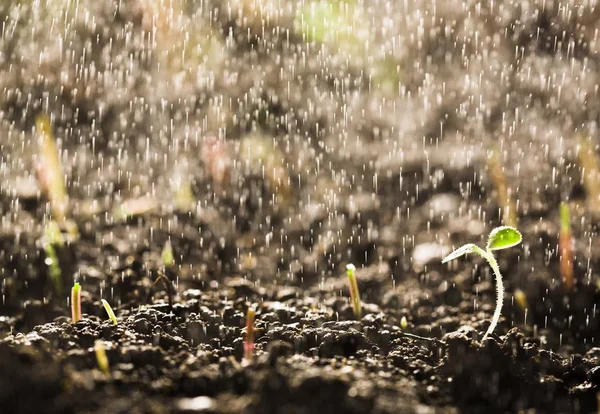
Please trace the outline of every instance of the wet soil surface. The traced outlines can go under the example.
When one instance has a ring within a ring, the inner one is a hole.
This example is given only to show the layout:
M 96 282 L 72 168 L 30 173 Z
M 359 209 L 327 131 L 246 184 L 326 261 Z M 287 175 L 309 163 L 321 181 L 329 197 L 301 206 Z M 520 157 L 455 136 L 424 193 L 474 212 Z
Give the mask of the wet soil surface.
M 1 2 L 0 96 L 0 407 L 6 413 L 134 413 L 139 412 L 272 413 L 597 412 L 600 380 L 598 211 L 579 155 L 583 146 L 597 150 L 600 9 L 593 2 L 545 1 L 493 2 L 462 1 L 358 2 L 186 1 L 47 1 L 45 5 L 25 0 L 16 5 Z M 523 236 L 522 245 L 496 253 L 506 286 L 502 316 L 494 333 L 483 342 L 495 305 L 495 285 L 488 265 L 474 255 L 442 266 L 441 257 L 466 242 L 484 244 L 489 230 L 504 223 L 501 192 L 489 162 L 497 153 Z M 48 113 L 59 150 L 68 197 L 67 222 L 60 222 L 66 243 L 56 249 L 61 275 L 58 284 L 48 260 L 47 225 L 53 214 L 51 198 L 39 181 L 39 135 L 34 120 Z M 558 250 L 560 200 L 571 204 L 574 251 L 574 287 L 562 283 Z M 363 308 L 357 319 L 350 303 L 345 270 L 348 263 L 355 264 Z M 243 359 L 247 309 L 256 308 L 254 357 Z M 81 283 L 83 320 L 71 322 L 69 291 L 74 281 Z M 109 301 L 119 318 L 116 326 L 107 318 L 100 299 Z M 100 370 L 96 348 L 104 347 L 110 371 Z M 165 245 L 171 245 L 174 262 L 165 264 Z

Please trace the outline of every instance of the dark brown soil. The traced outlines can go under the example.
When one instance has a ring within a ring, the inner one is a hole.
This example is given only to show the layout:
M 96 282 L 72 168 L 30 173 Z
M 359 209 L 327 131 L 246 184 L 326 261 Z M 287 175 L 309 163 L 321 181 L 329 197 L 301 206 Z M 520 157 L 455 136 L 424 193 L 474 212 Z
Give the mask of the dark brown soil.
M 597 151 L 600 10 L 589 2 L 551 1 L 492 2 L 465 1 L 314 1 L 315 21 L 300 2 L 249 1 L 49 0 L 45 5 L 27 0 L 0 3 L 3 32 L 0 38 L 0 373 L 0 411 L 8 413 L 139 413 L 188 412 L 223 413 L 465 413 L 525 412 L 596 413 L 600 389 L 598 214 L 578 156 L 584 144 Z M 34 175 L 39 156 L 34 119 L 44 112 L 51 117 L 70 199 L 67 215 L 80 232 L 58 251 L 62 280 L 59 289 L 51 282 L 43 231 L 51 215 L 48 197 Z M 488 264 L 473 255 L 443 266 L 442 255 L 467 242 L 483 244 L 490 230 L 503 222 L 488 160 L 490 151 L 498 152 L 517 212 L 523 244 L 496 254 L 507 285 L 502 316 L 493 336 L 482 341 L 495 307 L 495 286 Z M 569 290 L 562 284 L 558 258 L 559 202 L 571 203 L 575 259 L 575 287 Z M 355 263 L 363 305 L 363 316 L 357 320 L 350 305 L 345 270 L 347 263 Z M 242 359 L 247 308 L 256 307 L 255 358 Z M 68 293 L 74 281 L 82 283 L 83 320 L 71 322 Z M 100 371 L 94 348 L 101 340 L 110 365 L 110 375 Z M 118 210 L 133 199 L 145 208 L 124 218 Z M 164 267 L 161 254 L 170 241 L 176 263 Z M 111 303 L 120 322 L 113 326 L 99 300 Z M 183 190 L 190 191 L 192 202 L 182 203 Z M 164 273 L 172 285 L 156 281 Z

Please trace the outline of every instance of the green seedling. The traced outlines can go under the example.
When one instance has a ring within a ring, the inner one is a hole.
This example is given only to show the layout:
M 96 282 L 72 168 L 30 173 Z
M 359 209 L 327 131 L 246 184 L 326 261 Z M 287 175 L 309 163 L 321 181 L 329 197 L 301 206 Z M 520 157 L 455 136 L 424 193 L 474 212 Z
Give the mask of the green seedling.
M 254 326 L 256 310 L 250 306 L 247 311 L 246 326 L 245 330 L 244 351 L 244 360 L 251 361 L 253 357 L 255 344 L 254 343 L 254 335 L 255 331 Z
M 356 267 L 352 264 L 348 264 L 346 267 L 349 286 L 349 290 L 354 313 L 356 319 L 360 319 L 362 311 L 361 306 L 361 301 L 356 276 L 355 277 Z
M 106 300 L 102 299 L 101 301 L 104 308 L 109 318 L 113 323 L 115 325 L 119 324 L 118 323 L 117 317 L 116 317 L 114 312 L 112 308 L 108 302 Z
M 81 288 L 80 284 L 76 282 L 73 286 L 71 292 L 71 311 L 72 319 L 73 323 L 77 323 L 82 318 L 81 303 Z
M 63 288 L 63 279 L 57 250 L 62 248 L 65 242 L 61 231 L 58 225 L 54 220 L 50 220 L 45 227 L 44 238 L 42 243 L 46 258 L 45 259 L 45 263 L 48 267 L 50 278 L 54 287 L 55 292 L 58 296 L 62 296 Z
M 571 227 L 571 219 L 570 208 L 568 204 L 563 201 L 560 205 L 560 223 L 559 246 L 560 272 L 563 285 L 566 291 L 569 292 L 573 289 L 575 283 L 574 276 L 573 251 L 573 243 Z
M 400 326 L 402 330 L 406 330 L 408 327 L 408 322 L 406 316 L 401 317 Z
M 498 205 L 500 206 L 503 224 L 513 227 L 516 227 L 518 222 L 516 208 L 514 201 L 511 196 L 511 193 L 507 183 L 506 176 L 504 172 L 504 168 L 500 160 L 499 152 L 496 149 L 492 150 L 488 159 L 488 166 L 491 176 L 493 182 L 497 192 L 497 197 Z
M 445 263 L 469 253 L 476 253 L 486 260 L 492 269 L 495 275 L 497 292 L 496 305 L 491 324 L 483 337 L 483 341 L 493 332 L 499 320 L 503 303 L 504 288 L 502 278 L 499 267 L 493 253 L 494 250 L 499 250 L 504 249 L 518 245 L 521 241 L 522 237 L 519 231 L 512 227 L 506 226 L 502 226 L 494 229 L 489 235 L 487 245 L 485 250 L 473 244 L 466 244 L 455 250 L 443 259 L 441 263 Z
M 46 196 L 50 203 L 50 209 L 55 221 L 63 222 L 66 216 L 66 212 L 68 205 L 68 197 L 64 181 L 64 175 L 55 139 L 49 117 L 46 115 L 40 115 L 35 119 L 36 130 L 39 137 L 39 143 L 40 161 L 36 167 L 36 174 L 42 190 Z
M 97 362 L 99 368 L 106 376 L 110 376 L 110 369 L 109 364 L 104 345 L 101 341 L 96 341 L 94 347 L 95 354 Z
M 161 253 L 161 257 L 162 263 L 164 267 L 169 267 L 173 265 L 175 263 L 173 250 L 172 247 L 171 242 L 168 240 L 165 244 Z

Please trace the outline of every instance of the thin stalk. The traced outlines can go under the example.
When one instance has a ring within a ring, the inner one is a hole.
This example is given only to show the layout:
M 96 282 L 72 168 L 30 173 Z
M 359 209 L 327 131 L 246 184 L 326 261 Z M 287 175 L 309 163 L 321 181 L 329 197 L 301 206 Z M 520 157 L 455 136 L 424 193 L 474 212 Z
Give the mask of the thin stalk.
M 79 283 L 74 283 L 73 287 L 71 291 L 71 309 L 72 319 L 73 323 L 77 323 L 81 318 L 82 313 L 81 310 L 81 287 Z
M 174 255 L 171 243 L 169 239 L 165 244 L 161 253 L 161 257 L 162 263 L 164 267 L 169 267 L 173 265 L 175 261 L 174 259 Z
M 246 337 L 244 343 L 244 360 L 249 361 L 253 358 L 254 348 L 254 332 L 255 310 L 251 307 L 249 307 L 247 312 L 246 327 Z
M 509 226 L 501 226 L 492 230 L 489 235 L 485 250 L 471 243 L 466 244 L 455 250 L 443 258 L 441 263 L 446 263 L 457 258 L 469 253 L 476 253 L 485 259 L 493 270 L 495 277 L 497 295 L 496 302 L 496 306 L 491 323 L 483 338 L 484 341 L 493 331 L 498 323 L 503 305 L 504 288 L 502 278 L 498 264 L 493 254 L 493 250 L 499 250 L 504 249 L 518 245 L 522 240 L 522 236 L 520 232 L 514 228 Z
M 354 313 L 356 319 L 360 319 L 362 312 L 360 295 L 356 277 L 355 272 L 356 268 L 353 264 L 349 264 L 346 266 L 347 270 L 347 276 L 348 278 L 350 295 Z
M 101 301 L 105 310 L 106 310 L 107 314 L 109 318 L 113 323 L 115 325 L 119 324 L 118 323 L 117 317 L 116 317 L 114 312 L 110 305 L 106 300 L 102 299 Z
M 96 341 L 94 347 L 97 363 L 99 368 L 106 376 L 110 376 L 110 369 L 108 360 L 103 343 L 100 341 Z
M 494 273 L 495 277 L 497 297 L 496 300 L 496 307 L 492 319 L 490 326 L 486 332 L 483 337 L 483 341 L 492 333 L 499 321 L 503 304 L 504 288 L 502 278 L 499 267 L 496 260 L 493 255 L 490 251 L 482 251 L 482 255 L 488 262 Z
M 566 291 L 569 292 L 573 289 L 575 282 L 574 278 L 573 257 L 573 248 L 571 225 L 570 209 L 567 203 L 562 202 L 560 206 L 560 224 L 561 222 L 559 238 L 559 254 L 561 278 Z

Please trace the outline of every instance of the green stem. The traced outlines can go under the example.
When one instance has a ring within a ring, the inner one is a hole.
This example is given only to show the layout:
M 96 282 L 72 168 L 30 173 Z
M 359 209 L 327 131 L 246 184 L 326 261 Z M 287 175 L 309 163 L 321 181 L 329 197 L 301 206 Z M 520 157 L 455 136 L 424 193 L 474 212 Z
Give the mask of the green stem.
M 496 300 L 496 307 L 492 319 L 491 323 L 488 329 L 484 335 L 482 341 L 485 341 L 488 335 L 492 333 L 499 321 L 503 304 L 504 288 L 502 278 L 498 264 L 492 253 L 489 251 L 485 251 L 483 256 L 488 262 L 493 271 L 495 276 L 497 297 Z
M 77 323 L 81 318 L 81 287 L 79 283 L 74 283 L 73 287 L 71 291 L 71 300 L 72 322 Z
M 106 311 L 109 318 L 113 323 L 115 325 L 119 324 L 118 323 L 118 321 L 112 308 L 108 302 L 104 299 L 102 299 L 101 302 Z

